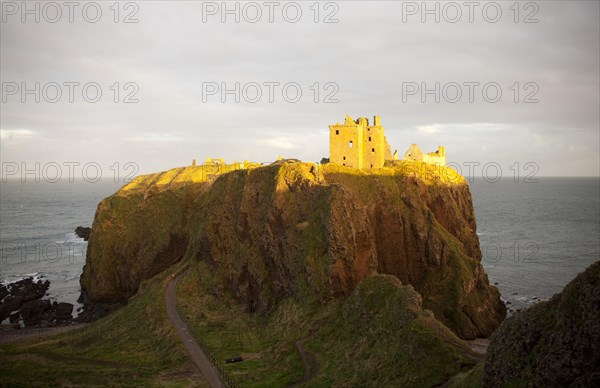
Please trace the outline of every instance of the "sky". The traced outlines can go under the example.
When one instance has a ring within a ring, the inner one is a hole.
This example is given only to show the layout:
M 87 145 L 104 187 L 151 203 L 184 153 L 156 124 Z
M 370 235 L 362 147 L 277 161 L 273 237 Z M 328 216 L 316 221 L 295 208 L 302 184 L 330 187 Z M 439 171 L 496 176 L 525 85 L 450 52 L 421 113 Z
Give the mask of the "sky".
M 354 118 L 380 116 L 390 145 L 402 155 L 413 142 L 428 152 L 444 144 L 449 164 L 465 175 L 489 174 L 521 179 L 530 176 L 600 176 L 600 63 L 599 1 L 563 1 L 431 2 L 383 1 L 212 2 L 190 1 L 76 2 L 2 1 L 0 34 L 2 98 L 0 121 L 2 178 L 37 175 L 46 180 L 101 176 L 118 178 L 166 170 L 211 157 L 234 161 L 270 162 L 280 156 L 318 162 L 328 155 L 328 125 L 343 121 L 347 114 Z

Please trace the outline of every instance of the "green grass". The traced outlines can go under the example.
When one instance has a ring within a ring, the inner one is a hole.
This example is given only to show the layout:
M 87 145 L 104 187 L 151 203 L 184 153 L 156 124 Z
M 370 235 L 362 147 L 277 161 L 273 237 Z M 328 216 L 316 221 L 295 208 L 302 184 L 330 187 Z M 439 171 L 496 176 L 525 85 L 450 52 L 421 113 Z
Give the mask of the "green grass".
M 107 317 L 77 330 L 24 342 L 0 346 L 0 385 L 17 386 L 62 386 L 66 385 L 105 386 L 207 386 L 189 360 L 187 354 L 167 317 L 164 302 L 164 281 L 154 279 L 151 283 L 147 283 L 145 290 L 131 300 L 130 304 Z
M 269 315 L 247 313 L 231 299 L 227 300 L 223 298 L 217 299 L 204 290 L 200 266 L 190 271 L 179 283 L 177 292 L 178 306 L 180 313 L 188 323 L 190 329 L 197 339 L 205 344 L 215 358 L 219 361 L 226 371 L 240 387 L 288 386 L 301 380 L 303 375 L 303 366 L 302 361 L 294 345 L 294 341 L 308 334 L 310 329 L 311 313 L 301 304 L 290 299 L 283 302 Z M 242 355 L 244 361 L 239 363 L 225 364 L 224 359 Z
M 367 278 L 347 300 L 334 300 L 325 305 L 308 304 L 291 298 L 283 300 L 275 309 L 265 314 L 248 313 L 231 298 L 215 298 L 205 288 L 206 269 L 199 265 L 191 265 L 179 283 L 177 291 L 178 309 L 197 339 L 201 340 L 240 387 L 285 387 L 300 381 L 303 375 L 302 361 L 293 342 L 317 331 L 305 344 L 305 349 L 315 354 L 320 365 L 320 374 L 305 386 L 426 386 L 442 384 L 458 373 L 455 382 L 475 382 L 480 374 L 461 341 L 420 307 L 417 294 L 408 286 L 401 286 L 395 277 L 384 275 Z M 192 367 L 187 355 L 167 318 L 164 303 L 165 274 L 144 283 L 141 290 L 126 307 L 80 330 L 27 342 L 2 346 L 0 350 L 0 384 L 19 386 L 56 386 L 61 385 L 112 386 L 206 386 Z M 225 365 L 224 359 L 242 355 L 244 362 Z
M 379 275 L 365 279 L 330 319 L 325 322 L 305 347 L 316 354 L 321 367 L 321 374 L 308 386 L 359 386 L 363 387 L 400 386 L 415 387 L 442 385 L 456 374 L 473 366 L 475 362 L 471 356 L 468 346 L 437 321 L 428 312 L 421 310 L 418 296 L 410 286 L 402 286 L 395 277 L 387 275 Z
M 483 386 L 482 382 L 483 368 L 483 363 L 478 363 L 477 365 L 467 372 L 461 373 L 452 378 L 448 384 L 448 388 L 479 388 Z

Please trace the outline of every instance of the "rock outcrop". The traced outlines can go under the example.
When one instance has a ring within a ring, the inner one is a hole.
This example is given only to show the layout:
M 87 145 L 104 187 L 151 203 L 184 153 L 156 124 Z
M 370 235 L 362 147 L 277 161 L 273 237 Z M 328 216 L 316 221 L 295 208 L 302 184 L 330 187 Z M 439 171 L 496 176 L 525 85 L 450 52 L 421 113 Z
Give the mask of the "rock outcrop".
M 501 324 L 491 338 L 484 369 L 483 385 L 487 387 L 520 386 L 538 387 L 555 386 L 593 387 L 600 386 L 600 298 L 600 260 L 580 274 L 559 293 L 548 301 L 542 302 L 528 309 L 516 313 Z
M 34 301 L 43 297 L 48 289 L 50 284 L 49 280 L 44 281 L 40 279 L 36 282 L 34 282 L 33 278 L 29 277 L 7 285 L 8 286 L 0 285 L 0 307 L 0 322 L 7 318 L 12 312 L 20 309 L 26 302 Z
M 410 284 L 422 295 L 424 307 L 462 338 L 489 336 L 506 315 L 496 287 L 490 286 L 480 263 L 481 256 L 470 192 L 467 182 L 452 169 L 415 162 L 397 162 L 371 174 L 337 166 L 284 161 L 270 166 L 233 171 L 221 165 L 218 171 L 207 171 L 212 166 L 195 166 L 139 177 L 99 204 L 92 228 L 85 267 L 81 278 L 82 298 L 88 307 L 98 304 L 123 303 L 138 290 L 140 283 L 184 259 L 207 270 L 206 285 L 216 294 L 230 293 L 250 311 L 266 312 L 290 296 L 311 304 L 350 294 L 360 281 L 377 273 L 394 275 L 404 284 Z
M 88 241 L 90 236 L 91 232 L 92 229 L 89 227 L 78 226 L 74 231 L 77 236 L 81 238 L 85 241 Z
M 51 326 L 69 324 L 72 320 L 73 305 L 69 303 L 59 303 L 44 299 L 41 299 L 45 294 L 48 289 L 50 284 L 49 280 L 44 281 L 39 279 L 36 283 L 31 277 L 9 284 L 8 286 L 0 285 L 0 321 L 9 318 L 11 324 L 15 325 L 19 328 L 21 319 L 26 327 L 39 326 Z

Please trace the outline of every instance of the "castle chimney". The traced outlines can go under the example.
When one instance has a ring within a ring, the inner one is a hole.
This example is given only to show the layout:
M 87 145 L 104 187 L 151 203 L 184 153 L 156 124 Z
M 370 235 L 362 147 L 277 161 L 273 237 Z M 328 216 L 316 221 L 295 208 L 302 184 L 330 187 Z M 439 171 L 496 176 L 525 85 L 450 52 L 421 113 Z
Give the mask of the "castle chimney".
M 381 125 L 380 120 L 380 116 L 374 116 L 374 124 L 372 125 L 376 126 L 380 126 Z

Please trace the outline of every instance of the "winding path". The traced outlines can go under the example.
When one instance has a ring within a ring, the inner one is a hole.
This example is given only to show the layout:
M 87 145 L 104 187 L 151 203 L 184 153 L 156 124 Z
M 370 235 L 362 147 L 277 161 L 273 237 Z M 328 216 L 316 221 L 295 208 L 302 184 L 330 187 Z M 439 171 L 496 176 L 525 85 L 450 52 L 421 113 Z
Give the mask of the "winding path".
M 319 366 L 317 361 L 315 355 L 308 351 L 304 349 L 303 345 L 305 341 L 314 335 L 314 332 L 309 335 L 296 341 L 295 342 L 295 346 L 302 359 L 303 363 L 304 370 L 303 379 L 299 382 L 290 387 L 295 387 L 301 385 L 305 383 L 311 379 L 317 376 L 319 372 Z
M 176 286 L 178 279 L 176 278 L 170 280 L 166 288 L 165 299 L 167 311 L 167 315 L 174 325 L 176 330 L 194 363 L 198 366 L 201 372 L 211 387 L 216 387 L 220 388 L 225 386 L 220 380 L 218 371 L 213 367 L 206 355 L 190 333 L 187 326 L 178 313 L 176 307 Z

